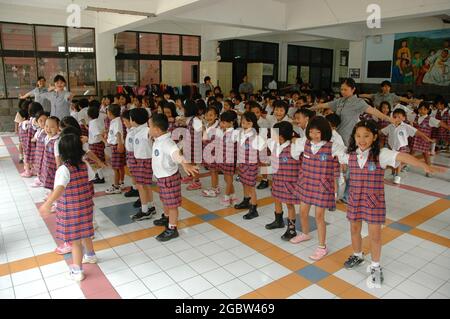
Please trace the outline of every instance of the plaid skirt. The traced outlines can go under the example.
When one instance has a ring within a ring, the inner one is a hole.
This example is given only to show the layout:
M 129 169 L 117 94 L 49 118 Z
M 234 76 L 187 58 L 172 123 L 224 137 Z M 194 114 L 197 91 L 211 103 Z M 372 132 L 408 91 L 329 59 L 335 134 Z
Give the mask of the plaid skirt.
M 274 180 L 276 181 L 272 181 L 272 196 L 276 199 L 282 203 L 289 204 L 300 204 L 300 198 L 297 190 L 296 183 L 284 182 L 278 181 Z
M 126 163 L 125 153 L 119 153 L 118 150 L 118 146 L 116 145 L 111 145 L 111 154 L 112 152 L 111 161 L 111 165 L 113 169 L 121 169 L 125 167 Z
M 93 205 L 92 208 L 89 212 L 82 212 L 82 213 L 75 211 L 67 213 L 62 213 L 57 206 L 56 217 L 56 238 L 65 242 L 69 242 L 86 238 L 90 238 L 94 236 L 93 217 Z
M 151 158 L 149 159 L 135 159 L 136 164 L 132 172 L 132 176 L 133 176 L 135 180 L 137 185 L 141 185 L 148 186 L 152 185 L 153 172 L 152 167 L 152 160 Z
M 239 164 L 238 171 L 239 169 L 239 175 L 241 183 L 247 186 L 254 187 L 256 186 L 256 180 L 258 173 L 259 169 L 259 165 L 257 164 Z
M 349 198 L 347 212 L 347 219 L 352 222 L 366 221 L 369 224 L 384 224 L 386 217 L 385 201 L 384 192 L 377 194 L 365 194 L 355 193 L 350 190 L 349 193 Z
M 54 186 L 54 182 L 55 176 L 57 170 L 56 163 L 43 162 L 42 166 L 41 167 L 41 171 L 42 181 L 44 185 L 44 188 L 48 189 L 53 190 Z
M 81 135 L 84 136 L 89 136 L 88 128 L 84 125 L 80 125 L 81 131 Z
M 161 178 L 157 180 L 157 184 L 159 187 L 159 193 L 160 199 L 163 204 L 164 208 L 176 208 L 180 207 L 182 202 L 181 189 L 181 176 L 179 172 L 169 177 Z
M 418 152 L 425 153 L 429 153 L 431 148 L 431 143 L 425 140 L 420 137 L 414 137 L 413 141 L 412 146 L 413 151 Z
M 405 153 L 409 154 L 410 153 L 410 149 L 408 145 L 402 147 L 397 151 L 401 153 Z
M 218 171 L 222 171 L 224 175 L 229 175 L 233 176 L 235 173 L 235 169 L 236 167 L 234 163 L 218 163 L 217 165 L 217 169 Z
M 136 167 L 136 159 L 134 156 L 134 152 L 128 152 L 127 150 L 126 155 L 126 164 L 130 173 L 133 177 L 134 173 L 134 171 Z
M 100 160 L 100 161 L 105 162 L 105 144 L 102 142 L 99 143 L 89 144 L 89 150 L 95 154 Z M 95 161 L 89 160 L 89 163 L 93 164 L 94 162 Z
M 336 157 L 334 164 L 334 178 L 337 179 L 340 177 L 340 166 L 339 162 Z

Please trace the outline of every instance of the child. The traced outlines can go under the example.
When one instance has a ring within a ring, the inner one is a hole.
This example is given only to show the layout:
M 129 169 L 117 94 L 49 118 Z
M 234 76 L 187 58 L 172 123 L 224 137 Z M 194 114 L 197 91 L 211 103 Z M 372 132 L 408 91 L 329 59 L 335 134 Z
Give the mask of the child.
M 326 119 L 329 123 L 332 129 L 332 137 L 331 141 L 334 143 L 337 143 L 344 147 L 346 146 L 343 140 L 341 135 L 337 131 L 337 127 L 340 125 L 341 121 L 340 117 L 336 113 L 332 113 L 325 116 Z M 334 175 L 335 197 L 336 201 L 338 200 L 338 196 L 339 190 L 338 184 L 340 185 L 344 185 L 345 179 L 343 174 L 341 170 L 341 167 L 337 158 L 335 158 L 335 177 Z
M 123 140 L 124 136 L 123 130 L 123 126 L 120 115 L 121 113 L 120 106 L 116 104 L 113 104 L 108 107 L 108 112 L 107 110 L 108 117 L 111 121 L 107 139 L 107 143 L 111 146 L 111 152 L 112 154 L 111 163 L 114 173 L 114 183 L 111 187 L 106 190 L 106 194 L 121 194 L 121 188 L 125 184 L 123 183 L 125 174 L 124 170 L 125 164 L 125 157 Z
M 275 203 L 275 221 L 265 226 L 265 228 L 270 230 L 280 228 L 284 228 L 283 211 L 282 203 L 286 204 L 288 211 L 288 223 L 286 232 L 280 239 L 288 241 L 297 235 L 295 228 L 295 205 L 300 204 L 300 200 L 296 191 L 294 191 L 295 185 L 298 181 L 300 172 L 300 163 L 298 155 L 294 155 L 291 142 L 293 134 L 293 127 L 291 123 L 283 121 L 274 125 L 273 129 L 271 134 L 272 138 L 268 140 L 268 147 L 271 152 L 272 180 L 272 193 Z
M 16 114 L 15 121 L 14 119 L 15 125 L 15 131 L 19 138 L 19 163 L 23 165 L 24 151 L 24 145 L 27 135 L 27 129 L 26 131 L 27 126 L 23 127 L 22 124 L 23 123 L 29 119 L 28 109 L 31 102 L 30 100 L 20 100 L 19 105 L 19 110 Z
M 380 262 L 382 242 L 381 237 L 381 229 L 385 221 L 386 213 L 384 187 L 384 171 L 387 166 L 396 167 L 401 162 L 422 168 L 428 173 L 446 171 L 442 169 L 432 167 L 407 154 L 379 148 L 379 137 L 377 125 L 373 120 L 359 122 L 355 127 L 351 135 L 349 146 L 347 153 L 339 157 L 341 164 L 347 164 L 350 172 L 349 198 L 347 212 L 347 217 L 351 225 L 352 248 L 354 252 L 344 264 L 345 268 L 351 269 L 365 262 L 363 254 L 361 232 L 362 226 L 362 221 L 368 222 L 370 247 L 372 260 L 371 264 L 367 269 L 370 274 L 366 284 L 371 288 L 380 287 L 383 282 L 383 275 Z
M 442 121 L 440 121 L 433 117 L 429 116 L 430 108 L 430 103 L 426 102 L 421 102 L 418 108 L 418 114 L 413 121 L 414 127 L 424 133 L 427 137 L 431 138 L 432 129 L 433 127 L 438 128 L 442 127 L 448 130 L 450 128 Z M 430 152 L 431 146 L 431 142 L 422 138 L 423 137 L 415 136 L 413 140 L 411 155 L 415 152 L 419 152 L 423 154 L 425 161 L 429 165 L 431 165 Z M 427 173 L 426 176 L 431 177 L 429 173 Z
M 305 137 L 305 131 L 308 124 L 310 120 L 314 117 L 316 113 L 313 111 L 306 108 L 302 108 L 295 112 L 294 117 L 293 123 L 295 124 L 294 127 L 294 133 L 295 137 L 301 138 Z
M 181 164 L 188 175 L 198 173 L 198 168 L 193 165 L 188 164 L 186 160 L 180 153 L 180 151 L 168 132 L 168 120 L 166 116 L 162 114 L 154 114 L 150 122 L 150 133 L 154 140 L 152 152 L 152 169 L 156 178 L 160 191 L 159 195 L 164 208 L 164 213 L 160 219 L 153 221 L 156 226 L 165 226 L 166 228 L 161 234 L 156 237 L 157 241 L 165 242 L 179 236 L 177 229 L 178 217 L 178 208 L 181 204 L 182 199 L 181 194 L 181 177 L 178 170 L 178 164 Z
M 27 99 L 27 98 L 32 96 L 34 97 L 34 101 L 39 103 L 43 106 L 45 99 L 42 94 L 48 92 L 48 90 L 46 87 L 46 81 L 45 77 L 41 76 L 39 76 L 35 88 L 24 95 L 20 96 L 19 95 L 19 99 Z
M 61 75 L 56 75 L 54 78 L 54 89 L 53 87 L 49 89 L 49 92 L 43 93 L 41 94 L 42 98 L 49 99 L 51 106 L 51 116 L 54 116 L 60 119 L 70 115 L 70 102 L 72 98 L 72 94 L 66 90 L 66 82 L 65 78 Z
M 175 121 L 178 115 L 176 111 L 176 107 L 174 103 L 164 103 L 162 107 L 163 114 L 165 114 L 168 119 L 169 123 L 169 127 L 168 131 L 171 133 L 176 129 Z
M 59 149 L 62 160 L 64 164 L 56 170 L 54 189 L 48 199 L 40 208 L 40 213 L 44 215 L 49 214 L 52 204 L 57 200 L 56 227 L 56 235 L 58 239 L 67 242 L 72 242 L 72 253 L 73 259 L 69 275 L 69 279 L 79 282 L 85 278 L 81 263 L 97 263 L 97 258 L 94 251 L 93 244 L 91 239 L 94 235 L 93 218 L 93 200 L 94 190 L 93 185 L 89 180 L 94 177 L 89 175 L 88 165 L 82 159 L 84 154 L 79 136 L 72 134 L 66 134 L 61 139 L 59 143 Z
M 104 164 L 105 160 L 105 143 L 106 141 L 104 137 L 105 128 L 104 124 L 104 120 L 99 117 L 100 113 L 100 109 L 94 106 L 90 106 L 87 111 L 87 115 L 90 120 L 88 128 L 88 137 L 89 148 Z M 105 182 L 103 172 L 101 168 L 97 168 L 95 178 L 93 181 L 94 184 L 104 184 Z
M 34 136 L 32 141 L 36 143 L 33 159 L 33 167 L 37 176 L 34 182 L 31 186 L 35 188 L 37 187 L 41 187 L 44 185 L 42 180 L 41 171 L 45 146 L 45 139 L 47 135 L 45 131 L 45 124 L 47 119 L 50 115 L 48 112 L 40 111 L 36 114 L 36 120 L 39 125 L 39 127 Z
M 242 217 L 248 221 L 259 216 L 257 209 L 256 183 L 259 167 L 258 163 L 258 140 L 257 140 L 259 129 L 255 114 L 250 112 L 245 112 L 241 118 L 241 128 L 235 136 L 236 138 L 238 149 L 238 161 L 237 159 L 240 180 L 243 185 L 244 197 L 243 201 L 239 204 L 235 205 L 235 209 L 249 209 L 249 212 Z M 259 143 L 262 147 L 264 143 Z
M 206 189 L 202 190 L 202 195 L 206 197 L 217 197 L 220 193 L 220 188 L 218 184 L 218 178 L 217 165 L 215 162 L 215 149 L 208 145 L 214 146 L 214 140 L 215 134 L 218 129 L 219 125 L 219 110 L 215 107 L 209 107 L 206 112 L 205 117 L 206 124 L 204 128 L 203 135 L 203 151 L 204 165 L 209 169 L 211 176 L 211 189 Z
M 391 116 L 391 106 L 389 102 L 386 101 L 382 101 L 379 107 L 380 112 L 387 116 Z M 384 119 L 377 119 L 378 121 L 378 127 L 379 131 L 380 131 L 391 124 L 390 122 Z M 382 148 L 385 144 L 385 137 L 386 136 L 382 135 L 380 137 L 380 144 Z
M 237 117 L 236 113 L 232 111 L 228 111 L 221 114 L 219 123 L 220 129 L 215 139 L 215 157 L 217 165 L 217 170 L 223 172 L 225 183 L 226 183 L 225 194 L 220 203 L 226 207 L 230 207 L 236 203 L 235 192 L 233 182 L 233 177 L 235 172 L 236 160 L 236 144 L 233 140 L 233 135 L 236 123 Z
M 131 126 L 134 127 L 134 134 L 133 149 L 135 160 L 135 166 L 133 170 L 133 176 L 135 180 L 141 202 L 141 209 L 138 213 L 130 217 L 135 221 L 141 221 L 146 219 L 150 219 L 157 213 L 153 203 L 153 196 L 151 188 L 153 175 L 152 166 L 152 141 L 149 135 L 149 128 L 147 123 L 149 119 L 148 112 L 142 108 L 134 108 L 129 113 Z
M 29 106 L 28 112 L 29 116 L 29 120 L 22 122 L 22 129 L 27 132 L 23 145 L 24 149 L 24 171 L 21 175 L 22 177 L 29 178 L 34 175 L 33 168 L 33 158 L 34 152 L 36 145 L 32 140 L 39 126 L 37 122 L 35 117 L 38 112 L 43 111 L 43 108 L 41 104 L 37 102 L 32 102 Z
M 305 132 L 306 137 L 296 140 L 293 146 L 295 154 L 303 154 L 302 163 L 302 170 L 299 180 L 299 195 L 302 203 L 301 210 L 301 216 L 302 233 L 291 240 L 291 243 L 296 244 L 310 240 L 309 229 L 309 212 L 312 205 L 316 206 L 315 213 L 319 244 L 313 255 L 308 258 L 316 261 L 321 259 L 328 254 L 328 250 L 326 246 L 326 236 L 325 209 L 335 210 L 336 204 L 334 181 L 335 175 L 335 162 L 334 158 L 345 151 L 344 145 L 332 140 L 332 130 L 330 125 L 325 118 L 319 116 L 312 118 Z
M 404 123 L 407 117 L 406 113 L 403 109 L 399 108 L 393 111 L 393 117 L 396 124 L 391 124 L 379 132 L 388 137 L 388 143 L 391 150 L 398 152 L 405 153 L 409 153 L 408 143 L 408 139 L 417 135 L 419 137 L 431 143 L 432 139 L 425 135 L 424 133 L 408 124 Z M 401 169 L 401 164 L 399 167 L 395 168 L 394 179 L 394 184 L 400 184 L 402 178 L 399 176 Z
M 81 135 L 84 136 L 89 136 L 88 128 L 89 118 L 87 113 L 89 106 L 89 100 L 84 98 L 79 100 L 79 105 L 80 109 L 78 113 L 76 118 L 78 121 L 80 125 L 81 131 Z
M 284 121 L 291 122 L 293 121 L 287 116 L 288 107 L 288 105 L 286 102 L 282 101 L 275 101 L 273 104 L 273 115 L 267 115 L 267 119 L 271 124 L 272 128 L 274 124 Z
M 123 195 L 126 197 L 138 197 L 137 201 L 133 205 L 133 207 L 137 208 L 141 207 L 141 201 L 139 197 L 139 191 L 135 188 L 132 187 L 137 184 L 134 178 L 136 167 L 136 159 L 134 155 L 134 146 L 135 128 L 131 125 L 130 118 L 130 110 L 125 110 L 121 115 L 122 119 L 127 131 L 127 135 L 125 139 L 126 163 L 128 169 L 131 177 L 132 182 L 132 186 L 130 190 Z
M 440 121 L 450 126 L 450 112 L 447 106 L 446 100 L 442 97 L 436 99 L 435 104 L 437 108 L 437 112 L 435 118 Z M 443 149 L 447 148 L 450 137 L 450 133 L 443 127 L 438 128 L 434 130 L 435 135 L 432 137 L 435 137 L 437 142 L 437 146 Z
M 45 131 L 47 135 L 44 141 L 45 147 L 41 171 L 42 177 L 42 182 L 45 189 L 49 190 L 53 190 L 55 174 L 57 169 L 57 166 L 55 154 L 55 144 L 59 137 L 59 118 L 52 116 L 47 118 L 45 126 Z
M 256 115 L 257 121 L 258 127 L 259 127 L 261 131 L 263 131 L 261 135 L 268 134 L 268 129 L 271 128 L 271 123 L 267 118 L 263 117 L 262 113 L 262 107 L 258 103 L 252 102 L 250 104 L 250 111 Z M 267 174 L 263 174 L 260 182 L 256 189 L 260 189 L 259 190 L 265 189 L 269 187 L 269 182 L 267 176 Z M 260 166 L 264 166 L 263 167 L 267 165 L 267 154 L 259 154 L 261 155 L 259 159 L 260 161 Z

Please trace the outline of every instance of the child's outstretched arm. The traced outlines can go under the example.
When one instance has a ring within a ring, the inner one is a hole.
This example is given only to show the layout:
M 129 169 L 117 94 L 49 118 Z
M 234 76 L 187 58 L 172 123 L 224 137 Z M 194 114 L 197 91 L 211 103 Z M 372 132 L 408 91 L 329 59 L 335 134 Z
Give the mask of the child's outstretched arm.
M 411 155 L 404 153 L 398 153 L 396 160 L 403 163 L 420 168 L 421 168 L 427 173 L 443 173 L 447 171 L 447 169 L 439 167 L 427 165 L 425 162 L 421 161 L 415 157 Z
M 450 128 L 444 121 L 440 121 L 440 127 L 444 128 L 448 130 L 450 130 Z
M 199 173 L 199 169 L 196 165 L 188 163 L 187 161 L 181 153 L 180 150 L 177 150 L 171 154 L 172 159 L 177 163 L 179 163 L 183 168 L 186 173 L 190 176 L 192 176 Z
M 119 132 L 116 134 L 118 143 L 117 145 L 119 146 L 117 148 L 120 153 L 126 152 L 125 151 L 124 145 L 122 137 L 122 133 Z
M 49 196 L 45 203 L 39 208 L 39 211 L 42 216 L 46 216 L 50 214 L 51 212 L 51 207 L 53 203 L 61 197 L 64 192 L 65 188 L 64 186 L 60 185 L 58 185 Z
M 431 143 L 433 143 L 433 140 L 423 133 L 422 131 L 418 130 L 417 130 L 415 135 L 416 135 L 427 141 Z

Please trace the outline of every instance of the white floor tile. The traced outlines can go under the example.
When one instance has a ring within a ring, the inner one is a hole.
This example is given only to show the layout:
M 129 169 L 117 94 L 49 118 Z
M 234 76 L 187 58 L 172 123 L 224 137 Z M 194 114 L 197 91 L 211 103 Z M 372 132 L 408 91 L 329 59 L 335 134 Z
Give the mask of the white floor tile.
M 149 262 L 147 263 L 146 263 L 134 266 L 131 267 L 132 271 L 140 278 L 144 278 L 157 273 L 161 272 L 163 270 L 154 262 Z
M 222 292 L 216 288 L 212 288 L 194 296 L 194 299 L 228 299 L 228 296 L 227 296 Z
M 0 290 L 1 290 L 12 287 L 12 283 L 11 276 L 9 275 L 3 275 L 5 276 L 0 276 Z
M 42 293 L 47 292 L 47 288 L 45 284 L 44 280 L 40 279 L 35 281 L 26 283 L 18 286 L 14 286 L 14 288 L 15 294 L 17 299 L 25 299 Z
M 7 288 L 5 289 L 1 289 L 0 292 L 0 299 L 14 299 L 16 298 L 14 293 L 14 289 L 12 288 Z
M 203 277 L 209 281 L 212 285 L 217 286 L 224 283 L 232 280 L 235 279 L 235 276 L 223 268 L 218 268 L 216 269 L 202 274 Z
M 134 272 L 129 269 L 126 269 L 108 274 L 105 275 L 111 284 L 115 287 L 128 283 L 132 282 L 138 279 L 138 278 L 134 273 Z
M 254 290 L 240 280 L 236 278 L 236 279 L 233 280 L 218 286 L 217 288 L 229 297 L 229 298 L 234 299 L 238 298 Z
M 275 280 L 279 279 L 291 273 L 289 269 L 274 262 L 274 263 L 269 264 L 259 269 L 260 271 L 264 273 L 271 278 Z
M 326 290 L 315 284 L 314 284 L 297 293 L 299 296 L 305 299 L 333 299 L 337 296 Z
M 208 257 L 203 257 L 205 258 L 198 259 L 188 264 L 196 271 L 196 272 L 200 274 L 205 273 L 211 270 L 219 268 L 220 266 L 215 262 Z
M 243 260 L 239 260 L 237 261 L 232 263 L 224 266 L 223 268 L 230 272 L 232 274 L 238 277 L 239 277 L 252 271 L 256 269 Z
M 194 271 L 191 267 L 186 264 L 185 264 L 170 269 L 165 272 L 176 282 L 180 282 L 198 275 L 198 273 Z
M 191 296 L 198 294 L 213 287 L 208 281 L 201 276 L 197 276 L 192 278 L 191 278 L 179 283 L 180 286 Z
M 433 292 L 432 290 L 427 288 L 422 285 L 415 282 L 411 280 L 407 280 L 396 287 L 396 289 L 401 291 L 412 296 L 414 298 L 421 299 L 426 298 L 432 294 Z
M 156 291 L 155 290 L 153 294 L 159 299 L 183 299 L 189 297 L 189 296 L 179 285 L 175 284 L 170 286 L 169 286 Z
M 145 263 L 150 262 L 151 260 L 145 253 L 141 252 L 137 252 L 132 254 L 123 256 L 121 257 L 124 262 L 129 266 L 134 266 Z
M 116 290 L 123 299 L 131 299 L 139 297 L 149 293 L 150 292 L 148 288 L 139 280 L 136 280 L 136 281 L 122 285 L 114 288 L 116 289 Z
M 158 265 L 160 267 L 165 270 L 167 270 L 184 264 L 183 260 L 182 260 L 175 255 L 174 256 L 173 254 L 168 256 L 157 259 L 155 261 Z
M 171 285 L 175 283 L 165 272 L 162 272 L 155 274 L 142 279 L 142 281 L 148 289 L 152 292 L 163 288 Z
M 264 273 L 259 270 L 255 270 L 238 278 L 240 279 L 240 280 L 255 290 L 268 284 L 273 281 L 273 279 Z
M 237 257 L 229 252 L 227 251 L 222 251 L 217 254 L 211 255 L 210 258 L 214 261 L 221 266 L 223 266 L 227 264 L 229 264 L 239 259 Z
M 11 276 L 14 287 L 15 286 L 21 285 L 25 283 L 32 282 L 43 278 L 40 269 L 38 268 L 34 268 L 32 269 L 14 273 Z
M 54 299 L 79 299 L 85 296 L 80 288 L 79 284 L 75 283 L 72 283 L 71 285 L 58 289 L 51 291 L 50 292 L 51 297 Z

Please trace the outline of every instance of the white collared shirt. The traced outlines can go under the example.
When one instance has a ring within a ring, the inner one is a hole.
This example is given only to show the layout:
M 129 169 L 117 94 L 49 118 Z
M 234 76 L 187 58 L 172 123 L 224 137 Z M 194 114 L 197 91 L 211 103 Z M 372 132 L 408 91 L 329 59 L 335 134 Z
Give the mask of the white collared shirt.
M 254 129 L 250 129 L 247 131 L 241 128 L 242 129 L 237 129 L 233 134 L 232 138 L 234 142 L 238 142 L 242 147 L 244 145 L 247 139 L 249 139 L 251 143 L 251 147 L 255 150 L 261 151 L 264 148 L 265 144 L 265 140 L 259 135 L 258 135 Z
M 439 128 L 440 126 L 440 120 L 438 120 L 435 118 L 430 116 L 429 123 L 430 127 Z M 419 116 L 418 120 L 418 124 L 421 125 L 422 123 L 429 115 L 424 115 L 426 116 Z
M 392 150 L 397 151 L 401 148 L 408 145 L 408 138 L 416 135 L 417 129 L 403 122 L 400 125 L 396 126 L 392 123 L 380 131 L 385 135 L 388 136 L 388 143 Z
M 399 152 L 393 151 L 386 148 L 380 149 L 379 160 L 380 165 L 384 170 L 388 166 L 394 167 L 394 168 L 398 167 L 400 163 L 396 159 Z M 358 164 L 361 169 L 363 169 L 368 159 L 370 152 L 370 148 L 364 151 L 363 152 L 359 147 L 356 151 Z M 348 165 L 350 154 L 344 154 L 339 156 L 339 163 Z
M 212 139 L 215 134 L 215 132 L 218 128 L 219 126 L 219 122 L 217 119 L 212 125 L 208 126 L 206 126 L 206 128 L 203 134 L 203 140 L 208 140 Z
M 287 115 L 280 121 L 278 121 L 274 115 L 268 115 L 266 118 L 269 122 L 272 128 L 275 124 L 276 124 L 284 121 L 292 123 L 292 119 L 287 116 Z
M 294 158 L 297 158 L 304 152 L 307 140 L 309 140 L 305 137 L 296 140 L 291 147 L 292 149 L 293 154 L 295 154 Z M 340 156 L 346 152 L 346 148 L 343 144 L 336 142 L 331 141 L 332 143 L 332 156 L 335 157 Z M 318 143 L 315 143 L 311 141 L 311 151 L 313 154 L 317 154 L 322 147 L 323 146 L 327 143 L 326 141 L 322 141 Z
M 345 147 L 345 144 L 342 138 L 342 137 L 337 131 L 333 129 L 332 132 L 332 137 L 331 142 L 335 143 L 340 144 Z
M 88 141 L 90 145 L 91 144 L 100 143 L 102 140 L 101 136 L 104 132 L 105 128 L 104 122 L 99 116 L 99 118 L 91 120 L 89 123 L 88 131 L 89 133 L 89 137 Z
M 177 173 L 178 169 L 178 163 L 174 160 L 174 156 L 179 150 L 175 142 L 171 138 L 171 133 L 167 133 L 155 139 L 153 144 L 152 159 L 152 167 L 155 178 L 163 178 L 171 176 Z
M 117 145 L 119 141 L 118 142 L 117 134 L 120 133 L 123 139 L 123 129 L 122 122 L 120 117 L 118 117 L 112 120 L 111 119 L 107 140 L 108 144 L 113 145 Z
M 132 127 L 128 129 L 127 130 L 127 134 L 125 142 L 125 147 L 127 152 L 134 152 L 134 143 L 135 129 L 136 128 Z
M 58 186 L 64 186 L 62 187 L 66 188 L 70 181 L 70 171 L 67 166 L 63 165 L 61 165 L 57 170 L 55 174 L 54 187 L 55 190 Z M 87 162 L 83 161 L 86 164 L 88 172 L 88 180 L 91 181 L 95 179 L 95 174 L 92 168 Z
M 152 141 L 149 137 L 149 128 L 146 123 L 137 127 L 135 127 L 133 148 L 134 150 L 134 157 L 137 159 L 148 159 L 152 158 Z

